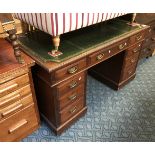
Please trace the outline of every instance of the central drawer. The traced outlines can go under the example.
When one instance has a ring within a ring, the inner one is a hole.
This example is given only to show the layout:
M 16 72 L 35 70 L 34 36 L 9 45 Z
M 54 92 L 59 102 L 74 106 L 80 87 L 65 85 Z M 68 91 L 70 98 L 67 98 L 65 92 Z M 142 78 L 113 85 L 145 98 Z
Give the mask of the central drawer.
M 93 65 L 94 65 L 107 59 L 115 55 L 121 51 L 125 50 L 128 46 L 129 45 L 128 40 L 129 39 L 125 39 L 115 44 L 114 46 L 112 45 L 106 48 L 99 50 L 92 54 L 88 56 L 88 61 L 90 66 Z

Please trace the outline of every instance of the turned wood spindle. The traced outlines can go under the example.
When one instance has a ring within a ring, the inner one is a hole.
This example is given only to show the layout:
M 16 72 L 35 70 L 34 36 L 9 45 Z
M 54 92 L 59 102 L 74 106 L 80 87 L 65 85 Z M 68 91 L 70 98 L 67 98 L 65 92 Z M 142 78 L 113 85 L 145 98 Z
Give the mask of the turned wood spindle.
M 58 34 L 57 36 L 53 36 L 52 39 L 54 47 L 54 49 L 47 53 L 53 57 L 58 58 L 58 56 L 62 55 L 63 53 L 62 52 L 58 50 L 60 43 L 60 37 Z
M 134 26 L 135 24 L 136 13 L 133 13 L 132 16 L 131 22 L 131 26 Z
M 53 53 L 57 52 L 58 50 L 58 48 L 60 44 L 60 36 L 55 36 L 52 38 L 53 44 L 55 48 L 52 52 Z
M 9 35 L 9 39 L 10 39 L 14 50 L 14 54 L 18 62 L 22 64 L 23 62 L 24 64 L 24 61 L 21 56 L 21 51 L 19 49 L 19 45 L 17 41 L 17 39 L 16 30 L 14 29 L 12 30 L 11 30 L 7 32 Z

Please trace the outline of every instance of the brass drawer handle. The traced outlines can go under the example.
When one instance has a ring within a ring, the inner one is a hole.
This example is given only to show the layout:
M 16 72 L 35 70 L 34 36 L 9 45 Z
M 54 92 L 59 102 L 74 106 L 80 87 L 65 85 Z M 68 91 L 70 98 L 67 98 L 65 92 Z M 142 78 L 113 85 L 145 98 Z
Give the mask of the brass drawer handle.
M 120 50 L 124 48 L 127 44 L 126 41 L 124 44 L 120 44 L 119 47 Z
M 142 38 L 142 34 L 141 36 L 137 36 L 136 39 L 139 40 Z
M 24 119 L 20 121 L 15 125 L 13 126 L 8 130 L 9 135 L 10 134 L 11 134 L 20 128 L 28 123 L 29 122 L 25 119 Z
M 18 104 L 18 105 L 12 108 L 1 113 L 1 116 L 4 117 L 5 117 L 11 113 L 16 111 L 20 109 L 23 105 L 22 104 Z
M 18 94 L 4 101 L 0 102 L 0 107 L 15 99 L 16 99 L 20 98 L 20 94 Z
M 76 112 L 77 108 L 76 106 L 69 111 L 71 114 Z
M 135 49 L 134 48 L 133 53 L 137 53 L 139 49 Z
M 69 86 L 71 89 L 76 87 L 78 83 L 77 81 L 73 81 Z
M 148 38 L 144 41 L 148 42 L 149 40 L 149 38 Z
M 19 85 L 16 83 L 14 84 L 13 84 L 1 90 L 0 89 L 0 94 L 4 93 L 5 91 L 9 91 L 9 90 L 17 87 Z
M 68 73 L 71 74 L 75 73 L 76 71 L 77 73 L 78 68 L 79 67 L 75 66 L 73 67 L 69 69 L 68 68 Z
M 104 56 L 103 52 L 102 54 L 99 54 L 96 58 L 97 60 L 101 60 Z
M 74 94 L 68 97 L 70 99 L 68 100 L 72 100 L 71 101 L 76 99 L 78 97 L 76 96 L 78 95 Z
M 133 71 L 128 71 L 129 76 L 132 72 Z
M 131 63 L 134 63 L 135 61 L 135 59 L 131 59 Z

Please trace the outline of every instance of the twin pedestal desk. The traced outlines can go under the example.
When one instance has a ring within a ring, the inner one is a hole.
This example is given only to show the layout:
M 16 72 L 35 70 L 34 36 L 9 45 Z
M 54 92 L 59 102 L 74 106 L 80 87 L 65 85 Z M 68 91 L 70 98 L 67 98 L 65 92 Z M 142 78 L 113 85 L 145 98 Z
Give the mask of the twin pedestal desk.
M 65 54 L 54 60 L 59 62 L 52 62 L 46 59 L 50 58 L 46 56 L 43 62 L 41 59 L 42 50 L 46 48 L 39 40 L 37 45 L 36 40 L 33 46 L 33 37 L 28 36 L 19 38 L 21 44 L 21 48 L 35 60 L 37 64 L 33 69 L 33 76 L 38 105 L 41 115 L 47 122 L 51 127 L 56 134 L 60 134 L 74 122 L 79 118 L 86 113 L 87 108 L 86 101 L 86 89 L 87 73 L 91 74 L 95 78 L 111 87 L 116 90 L 120 89 L 122 87 L 134 78 L 136 74 L 136 69 L 143 40 L 144 40 L 145 34 L 150 32 L 148 30 L 149 26 L 142 25 L 138 25 L 133 27 L 129 25 L 124 21 L 114 21 L 108 23 L 94 26 L 80 30 L 62 36 L 61 41 L 61 45 L 60 49 Z M 70 51 L 70 55 L 66 53 Z M 49 52 L 44 52 L 45 54 Z

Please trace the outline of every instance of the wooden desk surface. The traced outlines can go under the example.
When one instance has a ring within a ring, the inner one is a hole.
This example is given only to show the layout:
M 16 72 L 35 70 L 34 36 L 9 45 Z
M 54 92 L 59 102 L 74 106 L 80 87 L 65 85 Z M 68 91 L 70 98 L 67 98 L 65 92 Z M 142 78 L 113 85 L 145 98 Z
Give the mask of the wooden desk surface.
M 10 43 L 4 39 L 0 38 L 0 77 L 2 73 L 3 74 L 7 72 L 9 72 L 13 69 L 14 70 L 18 70 L 18 69 L 26 66 L 30 66 L 34 65 L 35 61 L 25 54 L 23 52 L 22 55 L 23 56 L 25 63 L 23 64 L 19 64 L 16 59 L 13 52 L 13 49 Z
M 12 46 L 9 42 L 2 38 L 0 38 L 0 84 L 7 80 L 21 74 L 23 74 L 21 73 L 25 71 L 23 70 L 27 70 L 27 69 L 35 64 L 35 61 L 28 56 L 26 54 L 22 53 L 22 56 L 25 62 L 24 64 L 19 64 L 16 59 L 14 55 Z

